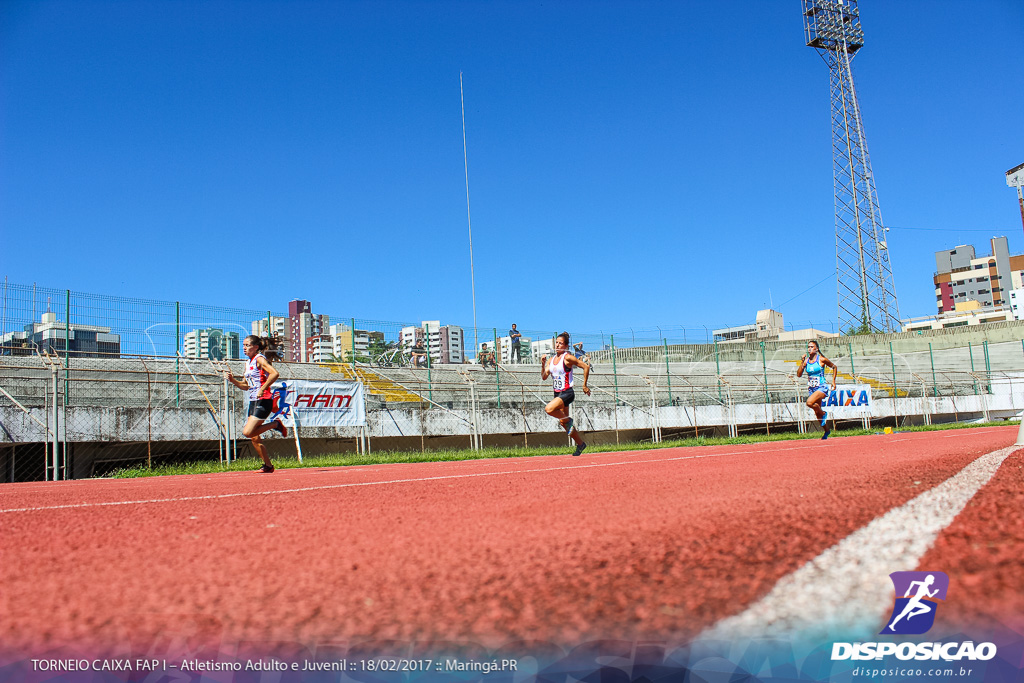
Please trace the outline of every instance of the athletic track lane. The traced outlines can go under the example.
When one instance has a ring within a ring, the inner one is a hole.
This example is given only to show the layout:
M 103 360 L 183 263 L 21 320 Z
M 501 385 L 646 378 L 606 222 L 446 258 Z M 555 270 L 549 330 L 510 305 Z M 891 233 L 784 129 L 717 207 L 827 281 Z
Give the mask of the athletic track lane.
M 186 634 L 190 649 L 252 640 L 312 644 L 354 639 L 440 640 L 496 646 L 517 638 L 569 643 L 601 638 L 686 640 L 759 600 L 782 578 L 877 517 L 940 484 L 984 454 L 1012 445 L 1017 427 L 1008 427 L 720 447 L 380 466 L 113 480 L 5 485 L 1 488 L 0 641 L 17 653 L 69 647 L 101 651 Z M 1020 562 L 1024 541 L 1005 505 L 1020 506 L 1022 453 L 1018 450 L 936 543 L 922 565 L 949 572 L 954 586 L 976 587 L 961 618 L 1008 623 L 1021 613 Z

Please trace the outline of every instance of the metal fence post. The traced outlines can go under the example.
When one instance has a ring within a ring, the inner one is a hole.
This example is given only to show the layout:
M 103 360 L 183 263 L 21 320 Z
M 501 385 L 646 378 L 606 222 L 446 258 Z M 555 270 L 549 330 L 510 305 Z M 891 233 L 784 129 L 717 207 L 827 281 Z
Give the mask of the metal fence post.
M 667 384 L 669 399 L 669 405 L 674 405 L 672 393 L 670 370 L 667 344 L 667 340 L 663 338 L 664 353 L 665 359 Z
M 618 399 L 618 381 L 617 372 L 616 351 L 614 343 L 614 334 L 610 335 L 612 359 L 613 363 L 613 371 L 615 394 L 616 411 L 617 413 Z
M 426 339 L 426 355 L 428 375 L 428 400 L 432 401 L 432 360 L 430 348 L 429 324 L 425 324 L 424 327 Z
M 723 401 L 722 396 L 722 390 L 720 364 L 718 347 L 717 340 L 714 340 L 714 352 L 716 367 L 716 375 L 718 382 L 718 387 L 719 399 L 720 403 Z
M 973 374 L 975 371 L 973 356 L 973 351 L 972 346 L 970 342 L 968 342 L 968 346 L 970 361 L 972 377 L 972 381 L 974 385 L 974 392 L 976 396 L 978 392 L 977 389 L 977 384 Z
M 619 440 L 618 413 L 619 402 L 618 397 L 618 382 L 616 356 L 614 341 L 614 335 L 610 334 L 610 339 L 613 367 L 614 386 L 615 392 L 614 414 L 616 437 L 616 443 L 619 444 Z
M 929 342 L 929 352 L 931 365 L 931 369 L 933 378 L 933 395 L 938 397 L 937 387 L 937 383 L 934 362 L 932 343 Z
M 991 371 L 990 358 L 988 348 L 988 341 L 986 340 L 982 342 L 986 371 L 986 393 L 992 393 L 991 380 Z
M 354 317 L 350 319 L 350 332 L 351 354 L 352 367 L 354 378 L 358 380 L 358 377 L 355 377 L 356 365 L 355 330 Z
M 898 425 L 898 411 L 897 406 L 898 390 L 898 386 L 895 367 L 893 347 L 891 340 L 889 343 L 891 363 L 893 375 L 893 391 L 892 391 L 894 415 L 894 420 L 897 427 Z
M 69 459 L 67 439 L 67 429 L 69 394 L 69 354 L 70 322 L 70 300 L 71 294 L 70 289 L 66 289 L 66 293 L 64 361 L 64 388 L 62 426 L 63 426 L 63 433 L 62 446 L 64 467 L 63 478 L 68 479 L 68 471 Z
M 179 366 L 180 360 L 179 348 L 180 318 L 180 302 L 175 301 L 175 397 L 175 407 L 180 407 L 180 370 Z
M 856 382 L 856 376 L 853 355 L 852 347 L 852 343 L 848 343 L 848 351 L 850 360 L 851 368 L 851 374 Z
M 496 328 L 492 328 L 494 339 L 494 346 L 495 344 L 494 352 L 496 356 L 495 365 L 495 369 L 497 393 L 497 406 L 499 410 L 501 407 L 500 382 L 500 376 L 497 359 L 500 358 Z

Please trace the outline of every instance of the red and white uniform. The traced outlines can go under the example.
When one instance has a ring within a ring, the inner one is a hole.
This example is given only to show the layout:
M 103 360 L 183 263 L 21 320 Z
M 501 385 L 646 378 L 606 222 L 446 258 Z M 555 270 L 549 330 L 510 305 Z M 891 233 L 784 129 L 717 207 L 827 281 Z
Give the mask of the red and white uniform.
M 573 388 L 573 372 L 571 367 L 567 369 L 564 360 L 567 354 L 563 353 L 553 359 L 548 365 L 548 370 L 553 381 L 553 387 L 555 394 Z
M 249 400 L 253 401 L 273 398 L 269 388 L 260 393 L 259 390 L 266 380 L 268 373 L 257 364 L 257 359 L 264 358 L 263 354 L 258 354 L 247 362 L 245 371 L 244 378 L 249 388 L 248 393 Z

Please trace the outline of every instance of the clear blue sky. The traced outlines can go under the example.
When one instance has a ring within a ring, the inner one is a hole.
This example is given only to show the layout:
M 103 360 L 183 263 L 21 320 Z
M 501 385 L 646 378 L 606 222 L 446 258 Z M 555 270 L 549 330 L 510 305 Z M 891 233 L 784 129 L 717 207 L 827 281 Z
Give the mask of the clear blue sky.
M 0 15 L 0 277 L 85 292 L 282 311 L 292 298 L 310 299 L 315 312 L 384 320 L 434 320 L 472 326 L 459 73 L 463 73 L 479 326 L 594 330 L 743 325 L 771 300 L 791 324 L 825 327 L 836 315 L 835 268 L 827 67 L 804 40 L 799 0 L 636 2 L 122 2 L 2 0 Z M 1024 160 L 1024 1 L 860 1 L 866 45 L 853 62 L 884 222 L 892 228 L 889 243 L 902 316 L 934 313 L 933 252 L 968 242 L 986 254 L 991 236 L 1008 235 L 1012 253 L 1024 251 L 1018 203 L 1002 174 Z

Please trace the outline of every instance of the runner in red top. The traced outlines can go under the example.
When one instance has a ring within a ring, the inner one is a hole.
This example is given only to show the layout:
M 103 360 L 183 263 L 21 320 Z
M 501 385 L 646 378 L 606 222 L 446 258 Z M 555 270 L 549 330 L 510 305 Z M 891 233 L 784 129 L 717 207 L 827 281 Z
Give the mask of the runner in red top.
M 248 391 L 249 402 L 248 417 L 242 433 L 251 440 L 256 451 L 263 460 L 263 465 L 258 471 L 264 473 L 271 473 L 275 470 L 267 450 L 260 442 L 260 436 L 265 432 L 272 429 L 279 431 L 282 436 L 287 436 L 287 430 L 280 419 L 264 424 L 264 420 L 273 412 L 273 402 L 270 388 L 280 375 L 262 353 L 268 346 L 268 340 L 251 334 L 243 341 L 243 351 L 248 358 L 243 381 L 236 379 L 230 371 L 225 371 L 225 376 L 234 386 Z

